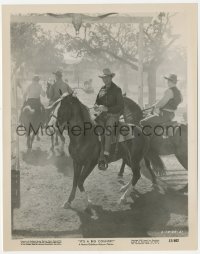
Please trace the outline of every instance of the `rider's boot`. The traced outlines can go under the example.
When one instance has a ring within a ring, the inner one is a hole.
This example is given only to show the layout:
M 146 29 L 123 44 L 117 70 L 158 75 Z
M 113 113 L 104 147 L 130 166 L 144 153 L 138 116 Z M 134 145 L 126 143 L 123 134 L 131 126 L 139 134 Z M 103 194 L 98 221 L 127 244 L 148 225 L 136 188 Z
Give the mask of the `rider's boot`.
M 104 150 L 104 138 L 101 137 L 100 140 L 101 138 L 101 149 L 99 158 L 98 165 L 99 170 L 101 170 L 105 171 L 108 167 L 108 156 Z

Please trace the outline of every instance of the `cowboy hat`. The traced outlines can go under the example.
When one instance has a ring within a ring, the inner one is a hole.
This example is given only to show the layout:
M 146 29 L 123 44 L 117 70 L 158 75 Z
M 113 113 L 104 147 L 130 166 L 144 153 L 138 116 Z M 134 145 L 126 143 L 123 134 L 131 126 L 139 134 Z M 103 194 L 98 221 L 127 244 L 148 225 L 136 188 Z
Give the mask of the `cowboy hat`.
M 55 72 L 53 72 L 53 74 L 59 77 L 62 77 L 62 72 L 58 70 Z
M 178 80 L 177 77 L 178 76 L 174 74 L 170 74 L 166 76 L 163 77 L 166 79 L 171 81 L 176 84 Z
M 113 77 L 115 76 L 115 73 L 112 73 L 109 68 L 105 68 L 104 70 L 103 68 L 103 75 L 99 75 L 100 78 L 103 78 L 108 76 Z

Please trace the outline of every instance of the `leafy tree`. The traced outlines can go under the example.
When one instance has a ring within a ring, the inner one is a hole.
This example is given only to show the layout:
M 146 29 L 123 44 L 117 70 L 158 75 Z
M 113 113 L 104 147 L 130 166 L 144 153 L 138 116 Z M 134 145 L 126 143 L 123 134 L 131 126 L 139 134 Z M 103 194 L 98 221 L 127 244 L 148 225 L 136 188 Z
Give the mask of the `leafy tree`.
M 152 23 L 148 25 L 147 26 L 144 30 L 145 35 L 144 58 L 144 69 L 148 74 L 149 97 L 149 103 L 152 104 L 156 99 L 156 74 L 157 70 L 161 63 L 165 60 L 167 51 L 168 51 L 171 46 L 179 37 L 179 35 L 175 34 L 176 35 L 172 34 L 170 19 L 174 14 L 170 15 L 169 13 L 160 12 L 156 20 L 155 18 Z
M 138 46 L 139 32 L 135 24 L 117 24 L 84 24 L 84 34 L 83 38 L 73 37 L 68 33 L 58 36 L 59 40 L 67 52 L 68 51 L 74 53 L 75 57 L 82 57 L 94 62 L 99 66 L 103 66 L 118 63 L 119 65 L 123 64 L 127 64 L 134 70 L 138 71 Z M 150 104 L 154 102 L 156 98 L 156 73 L 159 66 L 165 59 L 166 53 L 167 51 L 180 36 L 172 34 L 170 19 L 173 16 L 168 13 L 161 12 L 151 23 L 144 26 L 144 70 L 148 75 L 149 99 Z
M 62 49 L 58 48 L 55 41 L 52 37 L 50 33 L 43 31 L 40 26 L 35 24 L 29 23 L 11 23 L 11 56 L 13 69 L 12 71 L 12 75 L 15 75 L 16 71 L 22 68 L 34 72 L 42 72 L 51 71 L 61 66 L 64 62 L 63 53 Z

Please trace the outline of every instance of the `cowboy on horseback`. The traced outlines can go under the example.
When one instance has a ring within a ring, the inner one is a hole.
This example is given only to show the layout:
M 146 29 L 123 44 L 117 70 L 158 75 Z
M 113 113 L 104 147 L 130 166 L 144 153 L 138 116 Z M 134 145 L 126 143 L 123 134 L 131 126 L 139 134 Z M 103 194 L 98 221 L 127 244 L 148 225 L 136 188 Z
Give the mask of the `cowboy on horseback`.
M 107 68 L 103 70 L 103 75 L 98 76 L 102 79 L 102 80 L 105 85 L 101 88 L 97 96 L 94 108 L 97 112 L 101 111 L 101 114 L 97 117 L 96 121 L 102 125 L 102 123 L 105 127 L 105 144 L 103 154 L 100 159 L 102 163 L 101 167 L 99 167 L 100 169 L 105 170 L 107 165 L 110 152 L 111 141 L 114 130 L 114 128 L 115 124 L 119 121 L 120 115 L 123 113 L 124 105 L 123 97 L 121 89 L 114 82 L 113 84 L 112 78 L 116 75 L 110 71 L 111 70 Z
M 25 108 L 26 106 L 30 106 L 31 109 L 30 110 L 34 112 L 34 110 L 37 114 L 41 115 L 44 110 L 44 106 L 42 104 L 40 99 L 40 95 L 45 96 L 45 93 L 41 86 L 39 82 L 40 81 L 40 77 L 38 75 L 34 75 L 33 80 L 32 78 L 32 83 L 29 85 L 24 94 L 24 103 L 22 108 Z
M 178 106 L 182 101 L 182 96 L 180 91 L 176 86 L 178 79 L 177 80 L 177 75 L 173 74 L 169 74 L 163 78 L 167 80 L 168 89 L 166 90 L 162 99 L 153 105 L 154 111 L 156 114 L 151 115 L 144 119 L 140 122 L 142 126 L 154 126 L 167 123 L 172 121 L 175 115 L 175 111 L 177 110 Z
M 39 75 L 34 75 L 32 81 L 32 82 L 28 87 L 23 95 L 24 101 L 22 108 L 21 107 L 20 121 L 26 128 L 28 131 L 27 141 L 27 145 L 28 149 L 31 149 L 35 134 L 34 132 L 31 139 L 30 138 L 30 133 L 31 133 L 30 129 L 31 125 L 32 127 L 36 132 L 43 122 L 44 114 L 45 110 L 43 104 L 41 103 L 40 96 L 45 96 L 45 92 L 42 88 L 41 84 L 39 83 L 40 79 Z M 39 136 L 39 132 L 37 132 L 37 140 L 40 140 Z
M 54 102 L 59 99 L 61 95 L 60 93 L 63 93 L 68 92 L 69 94 L 73 92 L 73 91 L 69 85 L 65 82 L 63 81 L 62 76 L 62 72 L 58 70 L 55 72 L 52 73 L 55 75 L 56 80 L 54 84 L 50 86 L 47 90 L 47 96 L 50 100 L 50 105 Z

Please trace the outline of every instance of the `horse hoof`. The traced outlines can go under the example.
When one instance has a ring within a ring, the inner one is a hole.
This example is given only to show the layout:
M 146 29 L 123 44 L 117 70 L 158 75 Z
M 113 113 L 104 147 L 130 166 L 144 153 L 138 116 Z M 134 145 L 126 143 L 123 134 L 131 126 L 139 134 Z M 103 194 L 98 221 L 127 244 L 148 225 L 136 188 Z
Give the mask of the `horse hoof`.
M 65 202 L 62 207 L 65 209 L 70 209 L 71 208 L 71 204 L 69 202 Z
M 92 212 L 91 219 L 93 220 L 97 220 L 99 218 L 95 210 L 93 209 L 92 208 Z
M 88 200 L 88 207 L 92 207 L 93 204 L 91 200 L 89 198 Z
M 126 203 L 126 198 L 123 198 L 121 197 L 118 202 L 119 205 L 125 205 Z
M 160 194 L 164 195 L 165 193 L 165 192 L 164 188 L 163 188 L 157 184 L 154 184 L 153 186 L 155 190 L 159 192 Z

